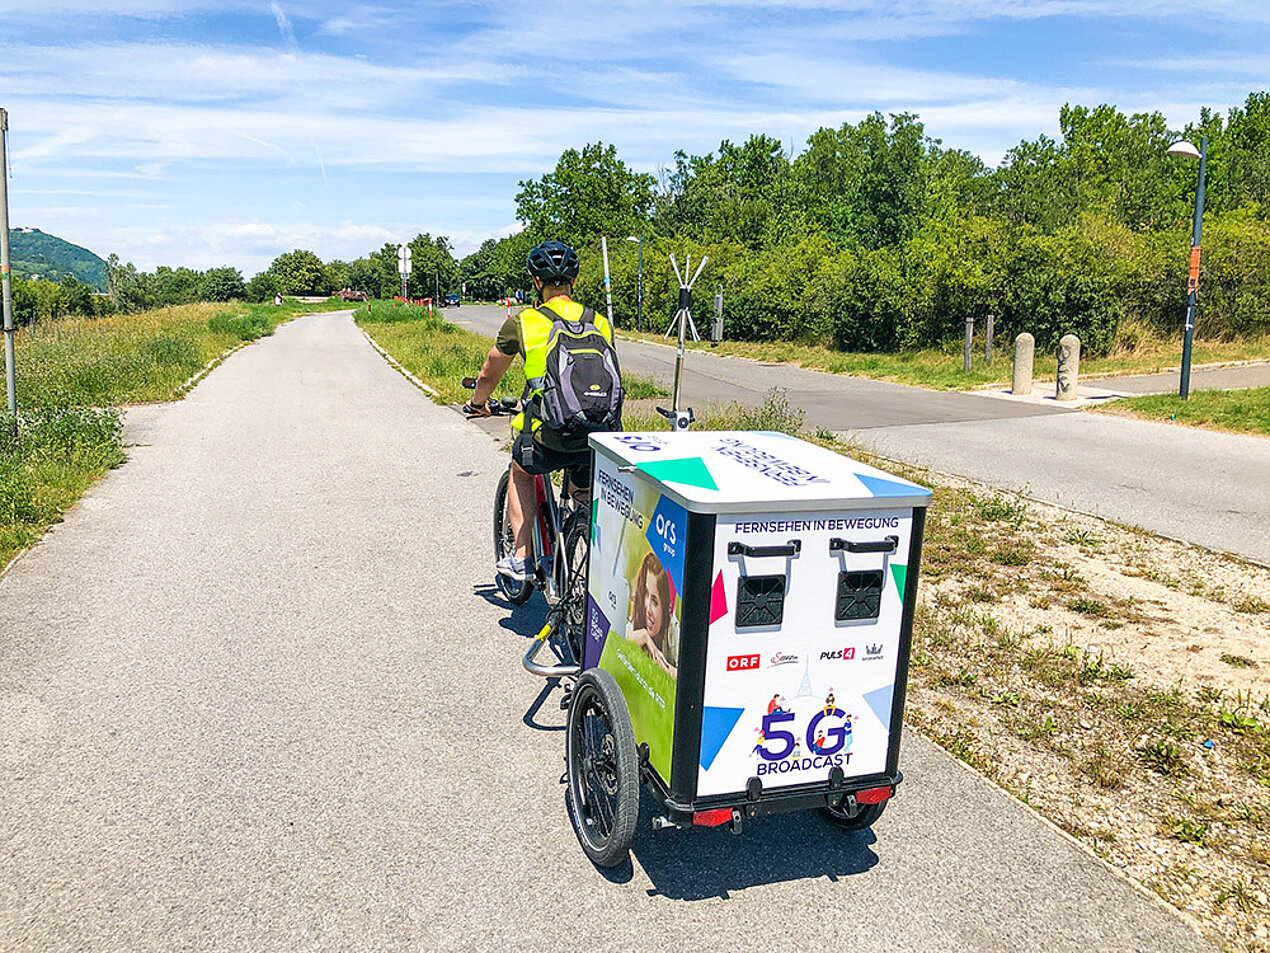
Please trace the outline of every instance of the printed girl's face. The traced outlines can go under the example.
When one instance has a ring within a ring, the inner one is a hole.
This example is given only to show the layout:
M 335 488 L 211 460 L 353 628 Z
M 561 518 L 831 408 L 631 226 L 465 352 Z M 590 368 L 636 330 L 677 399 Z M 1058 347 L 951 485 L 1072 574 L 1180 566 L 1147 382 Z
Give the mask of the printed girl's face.
M 650 633 L 660 633 L 662 628 L 663 614 L 663 608 L 658 586 L 646 578 L 644 597 L 644 617 L 646 630 Z

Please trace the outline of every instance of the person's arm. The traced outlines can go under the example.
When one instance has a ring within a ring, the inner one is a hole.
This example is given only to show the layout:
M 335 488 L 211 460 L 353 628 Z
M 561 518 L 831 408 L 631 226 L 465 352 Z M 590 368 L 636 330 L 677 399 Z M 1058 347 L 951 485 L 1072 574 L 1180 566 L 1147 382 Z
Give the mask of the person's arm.
M 515 356 L 503 353 L 496 345 L 490 351 L 478 375 L 475 389 L 466 409 L 468 413 L 484 416 L 489 416 L 488 402 L 499 382 L 510 366 Z

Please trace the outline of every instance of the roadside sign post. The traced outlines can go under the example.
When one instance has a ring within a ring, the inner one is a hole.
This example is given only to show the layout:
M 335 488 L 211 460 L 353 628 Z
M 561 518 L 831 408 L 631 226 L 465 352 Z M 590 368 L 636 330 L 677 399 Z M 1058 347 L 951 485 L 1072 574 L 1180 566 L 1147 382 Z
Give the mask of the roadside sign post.
M 963 368 L 964 373 L 970 373 L 972 366 L 972 356 L 974 325 L 974 318 L 970 316 L 965 319 L 964 353 Z
M 637 331 L 642 331 L 642 316 L 643 294 L 642 267 L 642 236 L 628 236 L 626 241 L 633 241 L 637 243 L 637 294 L 636 298 L 637 312 Z
M 723 340 L 723 296 L 722 285 L 718 285 L 714 299 L 714 319 L 711 338 L 712 345 L 716 345 Z
M 2 289 L 3 311 L 3 324 L 5 354 L 7 411 L 9 415 L 12 434 L 16 437 L 18 428 L 16 394 L 16 370 L 14 344 L 15 330 L 12 301 L 7 182 L 7 142 L 8 120 L 7 110 L 0 108 L 0 285 Z
M 607 243 L 607 238 L 602 235 L 602 253 L 604 273 L 607 316 L 610 327 L 613 327 L 613 317 L 611 283 L 611 279 Z
M 410 274 L 412 265 L 412 251 L 408 245 L 403 244 L 398 247 L 398 254 L 399 272 L 402 284 L 402 298 L 408 300 L 409 298 L 407 290 L 408 284 L 408 278 Z

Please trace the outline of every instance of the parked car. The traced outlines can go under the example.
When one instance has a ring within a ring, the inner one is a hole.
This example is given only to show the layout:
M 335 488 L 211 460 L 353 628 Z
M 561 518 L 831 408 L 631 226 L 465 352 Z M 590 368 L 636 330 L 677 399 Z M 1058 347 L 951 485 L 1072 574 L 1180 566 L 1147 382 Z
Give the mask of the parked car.
M 461 305 L 460 295 L 453 293 L 445 295 L 443 302 L 443 307 L 457 307 Z

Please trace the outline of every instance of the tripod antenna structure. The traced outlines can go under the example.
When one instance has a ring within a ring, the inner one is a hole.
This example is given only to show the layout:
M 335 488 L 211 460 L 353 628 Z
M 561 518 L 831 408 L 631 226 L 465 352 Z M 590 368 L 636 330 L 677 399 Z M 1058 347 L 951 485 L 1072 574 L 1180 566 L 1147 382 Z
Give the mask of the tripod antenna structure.
M 684 266 L 681 271 L 675 253 L 670 253 L 670 261 L 679 285 L 678 308 L 668 327 L 664 337 L 669 337 L 672 332 L 677 332 L 677 343 L 672 412 L 668 415 L 674 430 L 686 430 L 693 417 L 691 408 L 683 409 L 681 405 L 682 374 L 685 351 L 686 334 L 691 333 L 694 342 L 700 339 L 691 314 L 691 290 L 708 262 L 709 257 L 704 255 L 693 272 L 690 254 L 685 256 Z

